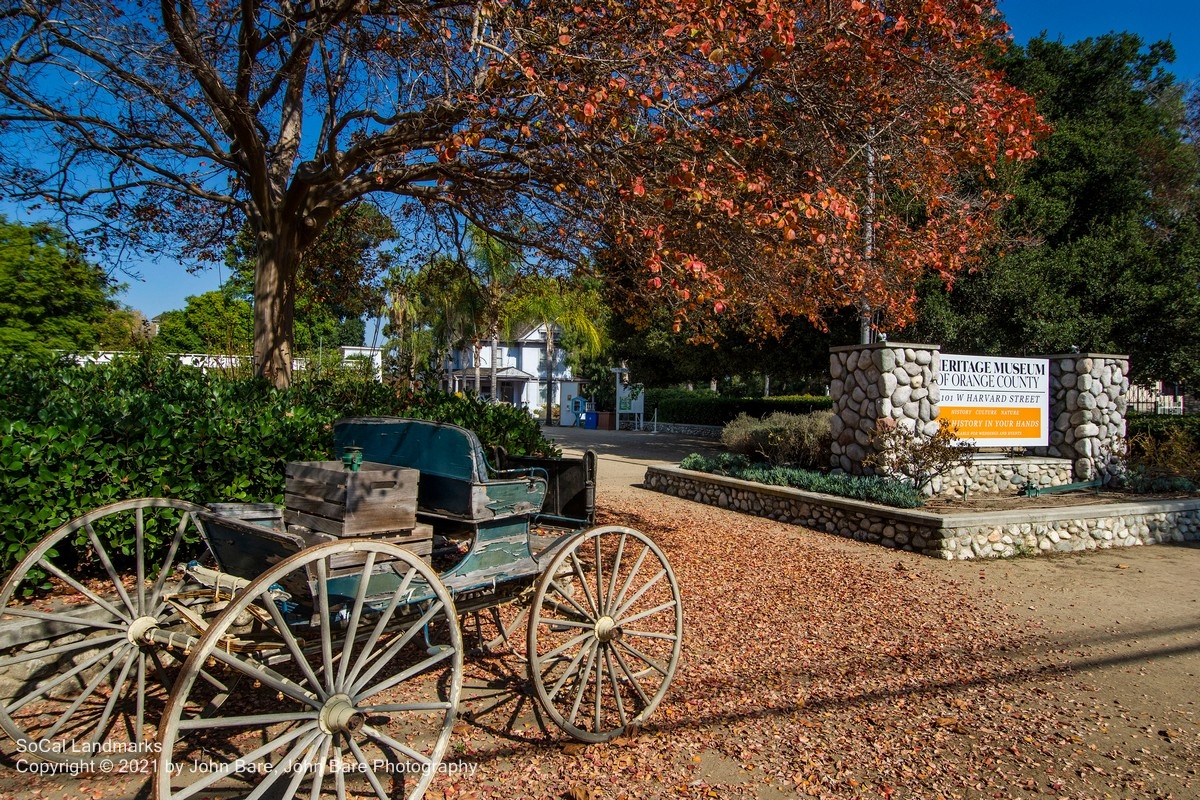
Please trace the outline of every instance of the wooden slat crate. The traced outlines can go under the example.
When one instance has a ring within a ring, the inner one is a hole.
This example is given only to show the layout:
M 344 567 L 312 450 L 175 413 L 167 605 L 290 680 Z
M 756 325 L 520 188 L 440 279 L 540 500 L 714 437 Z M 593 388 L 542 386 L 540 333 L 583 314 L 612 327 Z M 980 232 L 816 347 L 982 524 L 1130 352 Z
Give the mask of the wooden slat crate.
M 416 525 L 417 493 L 420 471 L 371 462 L 363 462 L 358 472 L 345 470 L 340 460 L 317 462 L 293 462 L 286 465 L 284 520 L 290 525 L 297 525 L 341 537 L 351 537 L 412 530 Z

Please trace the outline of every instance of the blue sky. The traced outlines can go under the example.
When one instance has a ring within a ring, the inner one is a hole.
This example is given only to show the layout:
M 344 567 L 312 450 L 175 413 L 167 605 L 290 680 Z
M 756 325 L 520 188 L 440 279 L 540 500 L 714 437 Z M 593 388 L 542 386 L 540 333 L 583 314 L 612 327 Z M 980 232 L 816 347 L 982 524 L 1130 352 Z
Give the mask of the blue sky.
M 1127 31 L 1139 34 L 1147 43 L 1170 38 L 1177 52 L 1177 60 L 1172 70 L 1180 80 L 1200 83 L 1200 0 L 1141 0 L 1137 2 L 1108 0 L 998 0 L 1000 10 L 1005 16 L 1018 43 L 1023 43 L 1045 31 L 1051 39 L 1061 38 L 1068 43 L 1114 31 Z M 217 288 L 224 276 L 215 266 L 193 276 L 175 264 L 161 262 L 156 265 L 148 264 L 142 269 L 144 281 L 125 277 L 121 279 L 130 285 L 119 301 L 151 317 L 170 309 L 183 308 L 187 297 Z

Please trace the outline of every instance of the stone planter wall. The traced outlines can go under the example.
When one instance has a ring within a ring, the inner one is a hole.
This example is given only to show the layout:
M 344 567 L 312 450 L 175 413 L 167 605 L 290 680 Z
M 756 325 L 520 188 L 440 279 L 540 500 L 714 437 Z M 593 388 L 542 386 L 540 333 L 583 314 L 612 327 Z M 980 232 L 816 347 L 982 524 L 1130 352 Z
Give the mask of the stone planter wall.
M 979 458 L 968 468 L 957 467 L 948 475 L 935 477 L 931 483 L 931 494 L 935 496 L 949 496 L 958 497 L 976 495 L 990 495 L 1013 494 L 1029 483 L 1037 487 L 1060 486 L 1074 481 L 1072 461 L 1068 459 L 1040 457 L 1015 457 L 1001 459 Z
M 676 423 L 653 422 L 648 420 L 643 423 L 641 430 L 645 432 L 657 432 L 691 436 L 714 439 L 719 439 L 723 430 L 722 426 L 699 425 Z M 633 431 L 637 429 L 632 420 L 621 420 L 621 430 Z
M 803 526 L 818 531 L 945 559 L 996 558 L 1200 540 L 1200 498 L 991 512 L 962 513 L 945 515 L 917 510 L 900 509 L 781 487 L 774 487 L 672 467 L 649 467 L 644 478 L 644 487 L 682 498 Z

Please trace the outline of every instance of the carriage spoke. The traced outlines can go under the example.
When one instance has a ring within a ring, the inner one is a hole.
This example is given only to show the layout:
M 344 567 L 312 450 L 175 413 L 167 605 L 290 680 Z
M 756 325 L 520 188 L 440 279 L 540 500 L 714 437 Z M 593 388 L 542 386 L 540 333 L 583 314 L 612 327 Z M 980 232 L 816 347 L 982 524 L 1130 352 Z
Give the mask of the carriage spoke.
M 416 573 L 415 569 L 410 568 L 398 587 L 393 593 L 392 597 L 384 612 L 380 614 L 372 633 L 362 647 L 348 676 L 348 681 L 354 681 L 366 665 L 370 655 L 386 628 L 401 600 L 408 592 L 412 581 Z
M 208 729 L 246 727 L 264 727 L 284 723 L 318 719 L 319 711 L 311 709 L 303 711 L 271 713 L 221 717 L 202 717 L 186 718 L 179 721 L 178 726 L 181 730 Z
M 591 588 L 586 574 L 574 548 L 570 553 L 570 558 L 573 570 L 583 591 L 589 607 L 592 610 L 586 615 L 594 618 L 600 615 L 599 607 L 595 599 L 593 598 Z
M 628 600 L 620 607 L 614 616 L 621 619 L 637 602 L 642 596 L 659 582 L 667 574 L 665 570 L 660 570 L 657 574 L 644 585 Z
M 345 771 L 339 768 L 335 773 L 335 789 L 337 796 L 337 800 L 346 800 Z M 340 765 L 344 757 L 344 752 L 340 744 L 335 741 L 334 747 L 335 755 L 335 762 Z
M 127 646 L 112 650 L 113 658 L 100 672 L 96 674 L 70 706 L 60 714 L 55 723 L 41 734 L 41 738 L 50 739 L 54 737 L 65 723 L 69 720 L 85 701 L 93 695 L 101 684 L 121 662 L 121 656 L 125 654 Z
M 126 640 L 127 636 L 123 633 L 118 633 L 99 638 L 90 638 L 51 648 L 30 652 L 24 652 L 19 655 L 4 659 L 0 659 L 0 672 L 14 665 L 51 656 L 63 654 L 79 650 L 95 648 L 95 647 Z
M 334 694 L 334 682 L 331 626 L 333 621 L 327 617 L 330 610 L 328 588 L 328 563 L 326 558 L 316 560 L 319 610 L 327 616 L 321 622 L 321 652 L 324 680 L 324 687 L 328 694 Z
M 87 598 L 94 604 L 104 609 L 112 614 L 117 618 L 127 623 L 131 621 L 130 617 L 108 601 L 84 586 L 44 556 L 38 561 L 38 565 L 50 572 Z
M 613 663 L 612 654 L 614 650 L 610 647 L 604 648 L 604 659 L 609 679 L 615 700 L 621 727 L 625 727 L 628 723 L 628 718 L 625 710 L 619 682 Z M 599 715 L 597 720 L 598 730 L 600 725 Z M 599 699 L 596 704 L 599 705 Z
M 307 734 L 318 726 L 315 722 L 309 725 L 302 726 L 288 732 L 247 754 L 239 760 L 244 764 L 249 764 Z M 220 780 L 227 777 L 232 770 L 226 769 L 215 769 L 194 782 L 182 788 L 173 796 L 173 800 L 184 800 L 206 789 Z
M 623 672 L 638 695 L 644 708 L 650 705 L 650 701 L 639 682 L 637 677 L 632 672 L 628 664 L 622 655 L 620 649 L 612 648 L 612 654 L 616 659 Z
M 453 649 L 446 648 L 410 667 L 363 691 L 356 693 L 355 697 L 371 697 L 403 682 L 414 676 L 419 674 L 450 657 L 454 655 Z
M 195 515 L 190 512 L 185 512 L 176 526 L 176 530 L 166 555 L 160 567 L 150 594 L 150 603 L 157 609 L 160 603 L 164 588 L 172 572 L 171 566 L 185 537 L 185 532 L 188 526 L 189 522 L 198 527 L 199 523 Z
M 291 698 L 307 705 L 314 705 L 319 702 L 318 696 L 264 664 L 251 657 L 241 657 L 236 653 L 215 649 L 209 655 L 217 660 Z
M 127 656 L 120 675 L 114 685 L 99 721 L 95 726 L 95 730 L 89 741 L 93 744 L 98 744 L 107 730 L 107 726 L 117 702 L 121 699 L 122 689 L 127 681 L 130 670 L 139 653 L 135 650 Z
M 627 637 L 646 638 L 662 640 L 672 642 L 678 641 L 679 637 L 674 634 L 623 628 L 623 636 Z
M 665 676 L 669 674 L 667 668 L 657 661 L 646 655 L 631 645 L 624 641 L 619 641 L 618 645 L 659 673 Z
M 362 766 L 366 777 L 376 794 L 379 800 L 391 800 L 389 792 L 384 789 L 365 755 L 353 739 L 348 737 L 347 743 L 351 751 Z
M 399 703 L 368 705 L 357 704 L 358 709 L 365 713 L 387 713 L 410 712 L 449 711 L 454 705 L 446 701 L 435 701 L 437 702 Z
M 646 558 L 651 552 L 650 546 L 644 545 L 642 551 L 640 552 L 622 586 L 621 590 L 613 600 L 609 610 L 620 608 L 628 591 L 632 586 L 640 569 Z
M 603 613 L 610 613 L 619 601 L 615 599 L 617 589 L 616 587 L 626 541 L 627 534 L 622 533 L 618 542 L 610 577 L 608 591 L 606 596 L 607 600 Z
M 580 648 L 578 652 L 567 666 L 563 673 L 547 695 L 552 702 L 572 675 L 576 674 L 580 662 L 589 651 L 589 648 Z
M 116 571 L 106 549 L 101 542 L 91 523 L 87 522 L 84 527 L 91 545 L 130 614 L 134 616 L 138 615 L 139 609 L 135 608 L 126 590 L 120 577 Z
M 566 592 L 556 580 L 550 580 L 550 587 L 564 599 L 585 619 L 594 619 L 594 615 L 585 610 L 570 594 Z
M 380 670 L 405 646 L 412 640 L 416 633 L 426 625 L 445 607 L 440 601 L 430 607 L 421 618 L 412 624 L 406 632 L 397 639 L 391 642 L 387 646 L 377 657 L 373 659 L 374 663 L 363 674 L 351 676 L 352 683 L 346 693 L 356 698 L 371 696 L 371 693 L 364 693 L 361 688 L 371 681 Z
M 435 766 L 432 760 L 421 753 L 388 735 L 368 725 L 362 728 L 362 734 L 401 753 L 410 759 L 422 765 L 422 769 L 430 769 Z
M 140 616 L 146 614 L 145 571 L 144 547 L 145 543 L 145 521 L 143 508 L 139 507 L 135 513 L 135 559 L 137 602 L 137 611 Z
M 284 755 L 280 760 L 274 763 L 268 774 L 246 798 L 246 800 L 259 800 L 278 779 L 282 775 L 290 771 L 303 750 L 310 749 L 324 734 L 319 728 L 307 738 L 298 740 Z M 303 770 L 296 768 L 293 780 L 303 777 Z M 290 791 L 284 793 L 282 797 L 291 798 L 294 793 L 294 785 Z
M 594 665 L 599 647 L 599 642 L 594 640 L 589 643 L 589 653 L 588 660 L 583 673 L 577 685 L 578 687 L 568 720 L 568 724 L 574 725 L 579 709 L 588 686 L 588 682 Z
M 48 682 L 39 685 L 30 692 L 6 706 L 4 711 L 10 715 L 16 710 L 22 708 L 25 704 L 38 697 L 47 696 L 49 692 L 110 656 L 116 657 L 128 646 L 128 642 L 123 642 L 110 649 L 93 656 L 69 671 Z
M 658 614 L 663 611 L 676 608 L 673 600 L 669 600 L 653 608 L 645 610 L 633 616 L 621 619 L 622 627 L 650 616 Z
M 603 570 L 603 555 L 601 549 L 601 541 L 599 537 L 593 537 L 594 548 L 596 593 L 596 616 L 599 617 L 605 614 L 606 605 L 604 589 Z
M 307 656 L 303 653 L 300 646 L 283 617 L 277 605 L 272 599 L 269 591 L 259 596 L 259 604 L 265 607 L 269 612 L 282 639 L 292 657 L 293 663 L 299 667 L 312 688 L 322 700 L 326 699 L 329 695 L 323 688 L 322 684 L 313 671 Z
M 313 738 L 300 765 L 291 768 L 292 774 L 291 780 L 284 792 L 283 797 L 294 798 L 296 791 L 306 775 L 320 770 L 321 766 L 319 762 L 315 765 L 317 769 L 310 769 L 313 765 L 313 757 L 321 747 L 323 743 L 328 741 L 328 735 L 319 731 Z M 314 776 L 314 784 L 317 778 Z
M 539 656 L 540 660 L 552 662 L 562 653 L 580 643 L 592 638 L 593 632 L 590 628 L 587 633 L 581 634 L 571 639 L 567 642 L 544 654 Z M 542 623 L 553 625 L 552 621 L 551 623 Z
M 43 620 L 86 628 L 96 628 L 120 631 L 123 633 L 127 630 L 127 626 L 121 624 L 40 611 L 32 609 L 8 607 L 3 609 L 3 613 L 7 615 Z
M 143 733 L 145 729 L 145 700 L 147 684 L 147 655 L 139 650 L 137 654 L 137 678 L 135 718 L 135 737 L 138 742 L 142 741 Z
M 322 792 L 326 767 L 331 749 L 333 736 L 328 734 L 323 740 L 319 757 L 317 763 L 317 769 L 315 769 L 309 795 L 310 800 L 319 800 Z
M 358 626 L 360 621 L 370 578 L 375 564 L 375 552 L 368 552 L 362 568 L 358 588 L 350 618 L 345 633 L 345 641 L 334 689 L 339 689 L 344 686 Z

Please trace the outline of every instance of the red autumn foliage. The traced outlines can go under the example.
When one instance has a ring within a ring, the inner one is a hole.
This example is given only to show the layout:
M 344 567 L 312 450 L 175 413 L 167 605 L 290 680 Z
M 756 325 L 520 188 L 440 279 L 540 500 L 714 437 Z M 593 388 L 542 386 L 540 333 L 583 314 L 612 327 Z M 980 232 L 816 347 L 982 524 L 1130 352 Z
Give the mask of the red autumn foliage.
M 970 262 L 991 231 L 991 214 L 1002 201 L 987 180 L 998 160 L 1027 158 L 1041 126 L 1031 102 L 983 66 L 987 48 L 1003 46 L 1005 31 L 989 1 L 905 0 L 883 4 L 841 0 L 501 0 L 404 3 L 165 2 L 151 10 L 91 0 L 65 0 L 46 9 L 28 3 L 0 21 L 0 35 L 13 45 L 0 60 L 0 116 L 6 189 L 16 200 L 40 200 L 93 221 L 100 241 L 153 247 L 182 238 L 196 257 L 220 259 L 222 242 L 247 219 L 257 237 L 255 348 L 257 370 L 282 386 L 290 380 L 292 321 L 298 263 L 338 209 L 367 195 L 394 197 L 393 211 L 412 248 L 445 249 L 469 221 L 496 237 L 541 251 L 540 263 L 580 261 L 602 237 L 634 274 L 614 275 L 630 314 L 668 306 L 690 328 L 721 308 L 768 332 L 796 315 L 818 320 L 829 308 L 865 302 L 903 320 L 910 314 L 913 279 L 930 268 L 950 278 Z

